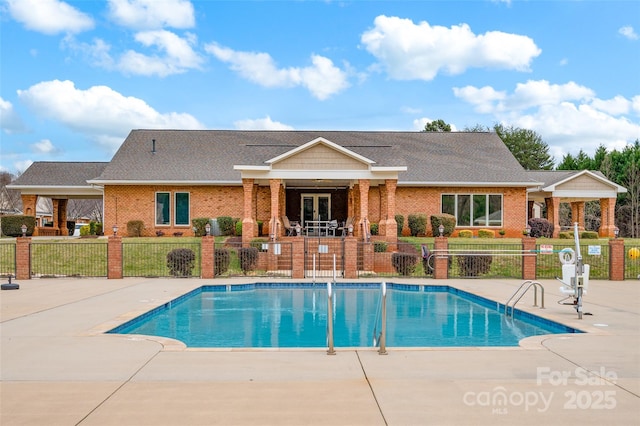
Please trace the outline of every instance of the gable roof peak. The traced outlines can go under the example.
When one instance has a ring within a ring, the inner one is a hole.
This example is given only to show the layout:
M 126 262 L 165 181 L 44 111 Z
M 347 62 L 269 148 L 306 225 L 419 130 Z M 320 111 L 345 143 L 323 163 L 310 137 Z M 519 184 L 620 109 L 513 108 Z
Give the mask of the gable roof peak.
M 355 159 L 370 166 L 376 162 L 353 151 L 320 136 L 308 142 L 297 147 L 278 156 L 265 161 L 268 164 L 273 164 L 300 153 L 318 145 L 324 145 L 342 154 Z

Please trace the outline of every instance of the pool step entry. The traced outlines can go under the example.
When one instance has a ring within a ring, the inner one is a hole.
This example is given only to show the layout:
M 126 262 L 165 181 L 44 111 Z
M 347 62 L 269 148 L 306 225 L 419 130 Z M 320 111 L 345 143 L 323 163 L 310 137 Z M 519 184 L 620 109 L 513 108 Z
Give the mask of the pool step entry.
M 504 306 L 504 311 L 505 315 L 509 316 L 509 310 L 510 304 L 513 300 L 513 304 L 511 306 L 510 316 L 513 318 L 514 314 L 515 306 L 522 298 L 526 294 L 529 289 L 533 287 L 534 291 L 534 307 L 537 307 L 537 289 L 540 288 L 541 292 L 541 304 L 540 308 L 544 310 L 544 288 L 541 283 L 537 281 L 528 280 L 523 282 L 520 286 L 508 300 Z

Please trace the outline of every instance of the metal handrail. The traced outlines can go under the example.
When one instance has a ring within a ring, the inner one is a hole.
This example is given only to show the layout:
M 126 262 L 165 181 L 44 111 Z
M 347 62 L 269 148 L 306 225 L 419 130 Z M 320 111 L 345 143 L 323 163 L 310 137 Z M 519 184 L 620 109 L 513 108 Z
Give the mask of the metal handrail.
M 378 351 L 380 355 L 387 355 L 386 346 L 386 282 L 382 282 L 380 289 L 380 296 L 374 324 L 373 337 L 373 346 L 379 346 L 379 351 Z M 378 336 L 378 322 L 382 323 L 381 324 L 380 333 Z
M 537 288 L 539 287 L 541 291 L 541 309 L 544 309 L 544 288 L 541 283 L 537 281 L 528 280 L 523 282 L 520 286 L 508 300 L 505 304 L 505 315 L 509 315 L 508 314 L 509 303 L 519 294 L 519 295 L 511 307 L 511 316 L 513 319 L 516 304 L 517 304 L 531 287 L 535 288 L 534 289 L 534 304 L 533 306 L 537 307 Z
M 327 284 L 328 299 L 327 312 L 327 340 L 328 348 L 327 355 L 335 355 L 336 353 L 334 347 L 333 322 L 333 295 L 332 288 L 330 280 Z

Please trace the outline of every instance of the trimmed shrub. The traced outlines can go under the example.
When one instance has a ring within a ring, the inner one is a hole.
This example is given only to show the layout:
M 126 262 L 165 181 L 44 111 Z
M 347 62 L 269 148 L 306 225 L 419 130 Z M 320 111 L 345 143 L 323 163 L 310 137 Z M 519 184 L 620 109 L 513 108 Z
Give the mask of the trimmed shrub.
M 206 235 L 206 225 L 210 222 L 210 218 L 206 218 L 202 217 L 204 218 L 196 218 L 192 219 L 192 224 L 194 229 L 194 235 L 197 237 L 202 237 Z
M 178 277 L 186 277 L 191 276 L 194 268 L 195 254 L 193 250 L 185 248 L 178 248 L 170 251 L 167 255 L 167 265 L 170 275 Z
M 462 238 L 472 238 L 473 236 L 473 232 L 470 230 L 460 230 L 458 234 L 459 237 Z
M 546 237 L 547 238 L 552 238 L 553 234 L 554 228 L 552 223 L 546 219 L 542 218 L 531 218 L 528 222 L 531 229 L 530 236 L 536 238 Z
M 214 275 L 216 276 L 221 275 L 227 272 L 230 264 L 230 254 L 228 249 L 223 248 L 221 249 L 214 249 Z
M 481 238 L 495 238 L 495 232 L 494 230 L 484 229 L 479 229 L 478 232 L 478 237 Z
M 95 235 L 103 235 L 103 224 L 99 222 L 96 222 L 95 225 Z
M 573 232 L 560 232 L 559 234 L 559 238 L 562 239 L 574 239 Z
M 397 224 L 397 236 L 401 238 L 402 234 L 404 223 L 404 216 L 402 215 L 397 214 L 396 216 L 395 214 L 395 220 Z
M 21 228 L 23 224 L 27 226 L 26 236 L 32 236 L 34 232 L 36 225 L 36 219 L 34 216 L 16 215 L 8 215 L 0 218 L 1 222 L 2 234 L 6 236 L 14 237 L 18 237 L 22 236 L 22 232 Z
M 408 226 L 410 230 L 411 236 L 426 235 L 427 216 L 423 214 L 410 214 L 408 217 Z
M 88 225 L 82 225 L 80 229 L 80 236 L 86 236 L 90 235 L 90 226 Z
M 468 255 L 461 255 L 456 257 L 459 269 L 462 276 L 473 277 L 489 272 L 492 262 L 492 256 L 490 255 L 470 252 Z
M 141 237 L 144 229 L 144 225 L 142 220 L 130 220 L 127 224 L 127 237 Z M 92 234 L 91 224 L 94 222 L 90 222 L 90 228 L 89 233 Z M 94 228 L 95 230 L 95 223 Z
M 219 216 L 217 220 L 220 230 L 221 235 L 226 236 L 230 236 L 234 235 L 235 227 L 235 223 L 231 217 L 227 216 Z
M 235 235 L 238 236 L 242 236 L 242 221 L 237 221 L 235 224 Z
M 455 216 L 448 214 L 440 214 L 438 215 L 432 215 L 430 218 L 433 236 L 439 236 L 439 226 L 442 224 L 444 227 L 444 231 L 443 235 L 447 237 L 451 236 L 455 229 L 456 224 L 456 220 Z
M 391 259 L 392 264 L 397 272 L 403 276 L 407 276 L 411 275 L 415 272 L 417 263 L 417 255 L 415 254 L 403 252 L 397 252 L 392 254 Z
M 245 275 L 249 272 L 253 271 L 256 267 L 258 259 L 258 249 L 254 247 L 243 247 L 238 250 L 238 255 L 240 263 L 240 267 Z
M 374 252 L 386 252 L 388 246 L 387 242 L 383 241 L 375 241 L 373 242 L 374 246 Z
M 259 220 L 257 221 L 258 231 L 258 235 L 261 236 L 263 232 L 263 221 Z
M 370 226 L 370 234 L 373 235 L 378 235 L 379 229 L 379 224 L 375 223 L 371 223 Z
M 580 234 L 580 238 L 585 239 L 598 239 L 599 237 L 598 233 L 594 231 L 584 231 Z

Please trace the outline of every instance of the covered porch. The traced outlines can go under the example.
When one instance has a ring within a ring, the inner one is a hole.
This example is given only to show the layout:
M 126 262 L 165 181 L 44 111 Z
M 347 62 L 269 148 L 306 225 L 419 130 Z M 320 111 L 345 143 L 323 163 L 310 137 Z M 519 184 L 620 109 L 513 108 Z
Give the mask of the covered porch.
M 380 195 L 378 233 L 382 238 L 395 240 L 397 236 L 397 226 L 395 221 L 396 193 L 399 172 L 407 170 L 405 166 L 393 167 L 376 167 L 375 162 L 352 151 L 322 138 L 318 138 L 277 157 L 265 161 L 265 166 L 249 166 L 237 165 L 233 168 L 241 172 L 244 198 L 243 203 L 242 233 L 243 242 L 248 242 L 258 235 L 258 214 L 268 211 L 269 219 L 264 224 L 271 239 L 277 239 L 291 234 L 291 224 L 297 224 L 300 233 L 329 236 L 346 235 L 348 225 L 352 225 L 352 235 L 360 239 L 368 238 L 370 226 L 370 188 L 378 187 Z M 263 192 L 268 190 L 267 197 L 258 197 Z M 261 200 L 268 200 L 268 204 Z

